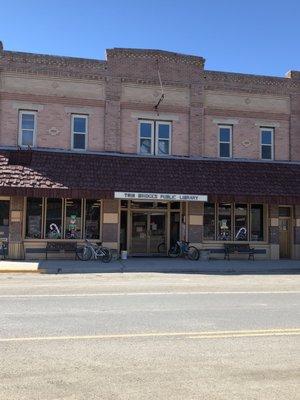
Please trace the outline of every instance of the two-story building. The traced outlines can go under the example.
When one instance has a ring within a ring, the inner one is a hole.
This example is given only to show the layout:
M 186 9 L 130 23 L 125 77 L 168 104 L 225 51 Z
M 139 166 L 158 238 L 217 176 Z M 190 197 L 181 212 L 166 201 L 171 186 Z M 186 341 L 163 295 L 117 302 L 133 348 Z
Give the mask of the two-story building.
M 285 258 L 300 258 L 300 71 L 291 71 L 283 78 L 211 71 L 204 69 L 204 58 L 158 50 L 108 49 L 104 61 L 7 51 L 0 44 L 0 238 L 8 240 L 10 258 L 44 258 L 46 243 L 50 241 L 75 241 L 79 243 L 85 238 L 103 241 L 105 245 L 117 250 L 126 249 L 132 255 L 163 255 L 174 241 L 181 239 L 188 240 L 200 249 L 210 249 L 212 257 L 224 257 L 224 243 L 248 243 L 255 248 L 256 258 L 272 259 Z

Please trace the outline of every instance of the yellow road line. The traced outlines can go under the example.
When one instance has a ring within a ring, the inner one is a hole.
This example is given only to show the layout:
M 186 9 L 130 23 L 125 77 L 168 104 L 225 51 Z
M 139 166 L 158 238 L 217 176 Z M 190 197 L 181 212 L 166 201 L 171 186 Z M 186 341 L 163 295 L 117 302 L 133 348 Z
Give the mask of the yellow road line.
M 175 337 L 186 337 L 196 339 L 219 338 L 244 337 L 259 336 L 272 336 L 295 335 L 300 335 L 300 328 L 290 328 L 282 329 L 277 329 L 246 330 L 225 331 L 221 331 L 175 332 L 160 332 L 138 333 L 112 334 L 88 335 L 64 336 L 48 336 L 26 337 L 22 337 L 0 338 L 0 342 L 19 342 L 42 341 L 57 341 L 80 340 L 95 340 L 120 339 L 143 338 Z

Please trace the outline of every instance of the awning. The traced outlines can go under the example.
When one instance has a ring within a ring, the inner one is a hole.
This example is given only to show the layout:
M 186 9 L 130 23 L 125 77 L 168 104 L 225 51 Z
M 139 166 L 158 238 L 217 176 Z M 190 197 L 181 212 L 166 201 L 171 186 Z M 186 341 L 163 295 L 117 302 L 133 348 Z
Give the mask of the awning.
M 206 194 L 209 201 L 266 202 L 277 204 L 300 204 L 300 163 L 207 160 L 201 159 L 150 157 L 104 154 L 79 154 L 72 152 L 28 150 L 2 150 L 0 154 L 0 195 L 40 197 L 105 198 L 114 198 L 114 192 L 137 192 Z

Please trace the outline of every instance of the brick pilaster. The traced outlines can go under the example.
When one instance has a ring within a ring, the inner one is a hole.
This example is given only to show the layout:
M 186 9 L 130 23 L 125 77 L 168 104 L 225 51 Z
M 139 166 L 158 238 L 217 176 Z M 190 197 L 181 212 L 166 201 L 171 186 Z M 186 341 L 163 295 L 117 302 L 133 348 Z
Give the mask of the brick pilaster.
M 104 141 L 105 151 L 118 152 L 121 148 L 121 107 L 120 103 L 121 99 L 121 79 L 119 78 L 108 77 L 106 81 L 106 97 L 105 108 Z

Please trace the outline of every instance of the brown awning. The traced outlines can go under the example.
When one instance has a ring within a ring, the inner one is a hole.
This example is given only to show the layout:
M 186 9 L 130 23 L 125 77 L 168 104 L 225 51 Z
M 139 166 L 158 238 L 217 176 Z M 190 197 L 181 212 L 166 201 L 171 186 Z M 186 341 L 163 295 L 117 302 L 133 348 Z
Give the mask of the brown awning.
M 82 154 L 63 152 L 28 150 L 6 150 L 0 152 L 0 195 L 16 195 L 38 197 L 60 197 L 113 198 L 115 191 L 153 192 L 160 193 L 183 193 L 208 195 L 210 201 L 265 202 L 280 204 L 300 204 L 300 163 L 232 161 L 193 159 L 183 158 L 143 157 L 139 156 Z

